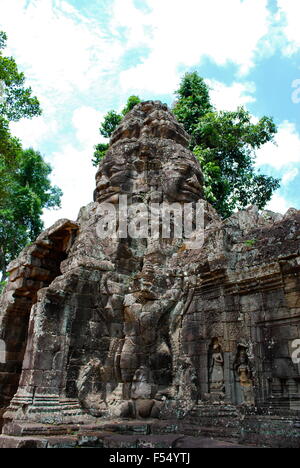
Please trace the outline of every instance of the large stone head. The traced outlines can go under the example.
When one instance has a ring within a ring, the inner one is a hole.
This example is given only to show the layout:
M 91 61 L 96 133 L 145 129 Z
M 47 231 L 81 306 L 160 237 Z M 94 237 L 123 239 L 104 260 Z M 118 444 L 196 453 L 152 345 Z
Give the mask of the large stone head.
M 203 178 L 199 164 L 193 154 L 187 148 L 189 139 L 183 128 L 175 119 L 166 106 L 159 102 L 147 101 L 138 105 L 130 112 L 126 116 L 120 125 L 112 135 L 110 148 L 100 165 L 96 177 L 95 201 L 102 202 L 118 203 L 119 194 L 125 194 L 132 197 L 129 201 L 182 202 L 189 202 L 196 201 L 203 197 Z

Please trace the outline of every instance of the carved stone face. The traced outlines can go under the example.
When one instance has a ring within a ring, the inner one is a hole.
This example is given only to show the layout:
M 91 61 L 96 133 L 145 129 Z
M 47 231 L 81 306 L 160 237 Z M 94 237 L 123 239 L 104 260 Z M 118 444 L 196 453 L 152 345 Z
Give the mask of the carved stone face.
M 240 364 L 243 364 L 247 363 L 248 360 L 246 351 L 245 349 L 241 349 L 239 357 L 239 360 Z
M 133 381 L 138 382 L 148 382 L 149 380 L 149 369 L 146 369 L 148 368 L 144 366 L 140 366 L 136 371 L 134 376 Z
M 180 160 L 175 160 L 169 163 L 167 163 L 163 169 L 163 189 L 169 202 L 185 202 L 187 203 L 199 200 L 202 196 L 203 178 L 202 174 L 195 164 L 193 164 L 187 159 Z
M 121 192 L 126 192 L 128 188 L 128 178 L 129 170 L 126 166 L 125 158 L 114 158 L 116 159 L 106 158 L 100 166 L 97 173 L 96 198 L 99 203 L 103 202 L 112 203 L 118 203 L 118 194 Z
M 192 159 L 191 153 L 182 148 L 180 152 L 178 146 L 175 142 L 174 152 L 171 155 L 162 144 L 157 153 L 153 156 L 153 149 L 150 140 L 140 140 L 140 142 L 131 146 L 121 142 L 118 146 L 118 154 L 116 158 L 116 148 L 114 151 L 114 157 L 109 153 L 100 165 L 99 169 L 96 176 L 97 184 L 95 195 L 95 200 L 99 202 L 118 203 L 119 194 L 149 194 L 153 191 L 158 191 L 164 194 L 164 201 L 173 202 L 194 202 L 202 198 L 203 192 L 203 177 L 200 168 L 195 160 Z
M 118 203 L 119 194 L 136 195 L 132 200 L 140 198 L 144 201 L 156 200 L 155 202 L 184 202 L 188 203 L 197 201 L 203 197 L 203 176 L 198 162 L 193 154 L 188 149 L 189 137 L 181 126 L 169 111 L 166 105 L 156 102 L 149 101 L 136 106 L 124 119 L 111 138 L 111 146 L 99 167 L 96 177 L 95 201 L 100 202 Z M 162 200 L 157 200 L 161 197 L 157 194 L 162 194 Z

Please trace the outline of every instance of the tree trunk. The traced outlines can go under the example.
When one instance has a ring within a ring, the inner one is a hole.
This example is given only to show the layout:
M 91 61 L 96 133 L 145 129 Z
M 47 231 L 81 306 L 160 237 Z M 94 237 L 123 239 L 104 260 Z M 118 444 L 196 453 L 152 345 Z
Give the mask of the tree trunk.
M 1 254 L 1 251 L 0 254 L 0 283 L 2 283 L 6 278 L 6 270 L 7 266 L 4 255 Z M 1 290 L 1 285 L 0 287 L 0 292 Z

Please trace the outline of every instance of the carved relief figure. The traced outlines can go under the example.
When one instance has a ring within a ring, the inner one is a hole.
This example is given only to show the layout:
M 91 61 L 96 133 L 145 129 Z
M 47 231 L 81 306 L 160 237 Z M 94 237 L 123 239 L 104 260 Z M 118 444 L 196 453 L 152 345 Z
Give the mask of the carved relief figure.
M 154 385 L 153 381 L 153 377 L 151 372 L 149 368 L 145 366 L 140 366 L 136 371 L 134 375 L 131 389 L 132 409 L 132 415 L 137 418 L 141 418 L 158 417 L 161 407 L 161 402 L 157 401 L 155 398 L 157 390 L 157 386 Z
M 179 399 L 184 400 L 191 402 L 197 402 L 198 398 L 198 380 L 196 372 L 192 362 L 189 357 L 182 357 L 179 362 L 180 370 L 178 376 L 179 376 L 178 383 L 178 395 Z
M 224 361 L 222 349 L 217 338 L 212 340 L 212 349 L 210 362 L 209 375 L 209 384 L 210 392 L 224 392 Z
M 209 404 L 220 404 L 220 414 L 232 398 L 231 388 L 235 387 L 237 404 L 254 405 L 254 380 L 252 362 L 258 363 L 255 382 L 256 404 L 264 401 L 265 386 L 259 389 L 260 375 L 268 380 L 271 400 L 292 409 L 299 409 L 299 370 L 288 355 L 288 339 L 298 338 L 295 312 L 299 298 L 296 293 L 300 276 L 300 262 L 294 258 L 299 252 L 300 211 L 280 220 L 280 215 L 273 213 L 269 222 L 253 208 L 236 213 L 226 220 L 221 220 L 211 205 L 205 201 L 202 232 L 205 239 L 203 246 L 190 248 L 193 242 L 175 236 L 176 216 L 170 214 L 170 237 L 134 236 L 127 227 L 132 223 L 137 227 L 139 219 L 137 212 L 129 210 L 128 223 L 119 221 L 120 236 L 101 237 L 105 203 L 112 203 L 118 215 L 123 214 L 123 196 L 129 207 L 140 202 L 148 215 L 159 213 L 157 206 L 169 201 L 181 207 L 185 202 L 195 206 L 203 197 L 203 178 L 198 161 L 188 148 L 189 137 L 164 104 L 150 101 L 139 104 L 127 114 L 112 136 L 109 148 L 97 171 L 94 202 L 82 208 L 77 221 L 61 220 L 41 234 L 9 267 L 10 279 L 0 299 L 0 337 L 5 340 L 6 353 L 0 338 L 0 426 L 2 414 L 6 427 L 3 438 L 12 433 L 15 444 L 23 430 L 19 423 L 57 424 L 64 427 L 88 425 L 88 433 L 99 418 L 159 418 L 173 420 L 188 414 L 200 397 Z M 255 336 L 254 350 L 268 348 L 269 343 L 264 336 L 266 326 L 257 334 L 262 310 L 271 323 L 275 322 L 283 345 L 271 349 L 266 371 L 261 372 L 259 358 L 250 354 L 247 344 L 237 344 L 233 368 L 227 368 L 230 344 L 240 336 L 248 342 Z M 279 315 L 283 310 L 285 322 L 288 304 L 292 304 L 291 320 L 286 333 Z M 159 215 L 153 223 L 160 233 L 164 225 Z M 295 284 L 284 289 L 281 282 L 286 278 Z M 203 408 L 188 415 L 198 418 Z M 194 426 L 198 435 L 200 425 L 197 418 Z M 229 418 L 239 412 L 229 408 Z M 249 248 L 249 239 L 255 239 L 255 246 Z M 188 215 L 196 226 L 194 215 Z
M 245 345 L 239 344 L 236 359 L 234 364 L 234 368 L 239 380 L 239 383 L 242 394 L 243 404 L 248 405 L 255 405 L 254 398 L 253 383 L 252 378 L 252 374 L 250 366 L 249 359 L 247 352 L 247 348 Z

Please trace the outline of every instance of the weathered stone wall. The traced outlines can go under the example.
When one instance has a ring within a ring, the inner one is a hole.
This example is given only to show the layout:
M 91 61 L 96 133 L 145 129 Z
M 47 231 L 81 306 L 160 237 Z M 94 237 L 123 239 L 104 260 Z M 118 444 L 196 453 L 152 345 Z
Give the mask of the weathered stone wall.
M 267 212 L 259 214 L 254 207 L 250 210 L 237 214 L 222 223 L 222 241 L 220 241 L 220 231 L 217 227 L 198 257 L 195 252 L 186 254 L 185 262 L 191 259 L 197 263 L 197 284 L 193 301 L 183 323 L 183 340 L 186 353 L 191 356 L 198 371 L 200 395 L 202 399 L 209 390 L 208 360 L 210 343 L 215 339 L 219 340 L 224 356 L 224 372 L 225 400 L 237 404 L 244 403 L 238 375 L 234 366 L 239 347 L 243 347 L 247 350 L 255 403 L 259 407 L 283 407 L 299 411 L 300 395 L 300 367 L 292 362 L 293 344 L 300 334 L 299 283 L 299 269 L 300 263 L 299 252 L 300 214 L 292 210 L 280 219 L 270 220 Z M 219 249 L 210 250 L 210 245 L 216 246 L 219 240 Z M 246 227 L 241 225 L 242 217 L 247 219 Z
M 104 201 L 120 209 L 120 196 L 127 196 L 127 204 L 141 203 L 150 214 L 150 203 L 197 203 L 203 199 L 203 177 L 197 160 L 187 148 L 190 139 L 164 104 L 150 101 L 136 106 L 125 118 L 112 137 L 109 151 L 97 170 L 94 202 L 81 210 L 77 222 L 62 220 L 46 231 L 10 265 L 10 280 L 0 302 L 0 336 L 7 344 L 7 364 L 1 364 L 0 382 L 1 406 L 6 423 L 3 431 L 9 438 L 19 423 L 25 432 L 28 424 L 38 423 L 40 432 L 46 423 L 96 424 L 107 418 L 159 418 L 165 421 L 186 421 L 180 429 L 198 434 L 200 429 L 208 435 L 219 430 L 219 436 L 239 439 L 243 432 L 245 443 L 253 441 L 253 425 L 268 427 L 272 441 L 272 422 L 267 415 L 282 411 L 291 423 L 291 436 L 300 411 L 300 367 L 291 360 L 293 341 L 300 338 L 299 254 L 300 212 L 292 209 L 284 216 L 251 208 L 238 212 L 223 222 L 208 203 L 202 202 L 204 213 L 204 243 L 193 249 L 190 242 L 177 238 L 119 237 L 100 238 L 99 228 L 103 220 Z M 221 429 L 223 415 L 228 423 L 226 435 Z M 138 213 L 130 212 L 129 222 L 137 222 Z M 170 228 L 174 233 L 176 221 L 175 217 Z M 289 425 L 282 420 L 282 432 Z
M 0 306 L 0 338 L 5 344 L 4 362 L 0 362 L 0 416 L 18 389 L 19 382 L 27 341 L 31 334 L 31 330 L 29 326 L 29 318 L 32 307 L 37 301 L 38 292 L 49 285 L 60 273 L 60 264 L 65 259 L 73 237 L 79 226 L 66 220 L 62 220 L 39 236 L 35 243 L 24 250 L 18 259 L 12 262 L 9 266 L 10 280 L 1 297 Z

